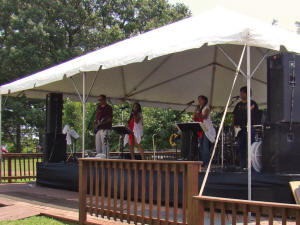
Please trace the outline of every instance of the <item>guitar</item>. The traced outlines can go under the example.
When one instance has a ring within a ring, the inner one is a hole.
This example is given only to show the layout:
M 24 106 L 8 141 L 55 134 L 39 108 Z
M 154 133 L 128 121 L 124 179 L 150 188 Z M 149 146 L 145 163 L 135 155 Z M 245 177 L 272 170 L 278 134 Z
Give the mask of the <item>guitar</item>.
M 102 118 L 101 120 L 96 120 L 94 124 L 94 134 L 96 135 L 99 130 L 99 129 L 102 124 L 102 122 L 106 119 Z

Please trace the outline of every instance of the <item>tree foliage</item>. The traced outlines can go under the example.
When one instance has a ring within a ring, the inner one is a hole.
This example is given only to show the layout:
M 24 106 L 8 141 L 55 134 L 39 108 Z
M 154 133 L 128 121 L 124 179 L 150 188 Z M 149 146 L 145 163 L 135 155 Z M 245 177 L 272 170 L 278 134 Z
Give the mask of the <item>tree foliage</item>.
M 0 0 L 0 84 L 6 83 L 70 59 L 90 51 L 150 30 L 175 21 L 190 15 L 190 11 L 183 4 L 171 5 L 165 0 L 47 0 Z M 5 135 L 5 141 L 11 144 L 11 148 L 15 151 L 21 151 L 21 130 L 27 129 L 38 132 L 38 136 L 42 136 L 44 128 L 44 101 L 32 100 L 24 98 L 20 99 L 8 98 L 3 118 Z M 81 126 L 79 115 L 81 115 L 81 107 L 79 103 L 73 103 L 66 101 L 64 121 L 80 130 Z M 151 112 L 149 108 L 149 115 L 157 116 L 159 110 Z M 89 104 L 91 108 L 87 110 L 88 114 L 92 112 L 93 105 Z M 93 142 L 89 139 L 89 147 Z

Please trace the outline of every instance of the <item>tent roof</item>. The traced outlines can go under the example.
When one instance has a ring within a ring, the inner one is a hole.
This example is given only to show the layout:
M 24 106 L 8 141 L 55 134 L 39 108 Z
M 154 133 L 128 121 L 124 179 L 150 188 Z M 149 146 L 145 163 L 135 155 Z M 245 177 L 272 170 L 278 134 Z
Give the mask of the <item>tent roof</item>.
M 23 92 L 30 97 L 39 98 L 50 92 L 62 92 L 67 96 L 77 96 L 70 77 L 78 85 L 82 79 L 82 73 L 86 71 L 87 87 L 92 84 L 95 76 L 97 77 L 94 88 L 90 92 L 91 96 L 90 100 L 103 93 L 117 100 L 138 100 L 146 104 L 159 106 L 166 105 L 174 106 L 182 104 L 201 93 L 207 95 L 210 99 L 210 103 L 216 106 L 224 105 L 226 97 L 226 86 L 231 83 L 235 68 L 225 55 L 227 52 L 236 62 L 241 52 L 241 46 L 246 44 L 254 47 L 252 53 L 252 63 L 258 63 L 262 56 L 266 53 L 266 49 L 279 51 L 282 46 L 288 51 L 300 53 L 300 38 L 297 34 L 289 32 L 243 15 L 220 8 L 216 8 L 210 11 L 176 22 L 89 53 L 66 62 L 7 84 L 0 87 L 0 94 L 16 93 Z M 262 104 L 266 102 L 266 79 L 266 69 L 264 64 L 254 77 L 256 82 L 258 102 Z M 243 76 L 241 75 L 237 85 L 243 85 Z M 83 89 L 79 85 L 78 90 L 81 94 Z M 244 64 L 241 69 L 246 69 Z

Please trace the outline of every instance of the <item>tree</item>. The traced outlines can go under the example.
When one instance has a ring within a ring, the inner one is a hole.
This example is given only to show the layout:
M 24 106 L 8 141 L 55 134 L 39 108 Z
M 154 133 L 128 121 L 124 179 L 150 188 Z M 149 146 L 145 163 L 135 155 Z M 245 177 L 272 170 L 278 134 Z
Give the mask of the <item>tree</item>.
M 190 15 L 189 10 L 182 4 L 172 5 L 164 0 L 55 0 L 48 1 L 39 0 L 0 0 L 0 85 L 49 67 L 90 51 L 155 28 L 175 21 Z M 16 150 L 21 152 L 21 129 L 25 127 L 37 130 L 42 137 L 44 120 L 44 101 L 38 101 L 26 99 L 21 101 L 11 98 L 8 102 L 10 111 L 15 113 L 5 112 L 4 120 L 4 127 L 12 135 L 17 133 L 15 141 L 11 138 L 6 139 L 12 141 Z M 69 122 L 76 116 L 72 112 L 72 107 L 81 113 L 78 104 L 67 103 L 64 119 Z M 81 124 L 74 124 L 79 129 Z M 38 124 L 33 120 L 39 120 Z
M 26 98 L 24 96 L 17 99 L 13 98 L 8 98 L 3 111 L 3 121 L 4 141 L 7 143 L 11 143 L 8 150 L 15 152 L 21 152 L 22 148 L 22 142 L 27 142 L 30 146 L 32 141 L 37 142 L 37 139 L 42 137 L 44 132 L 45 110 L 44 103 L 39 100 L 34 100 Z M 23 135 L 26 131 L 27 135 Z

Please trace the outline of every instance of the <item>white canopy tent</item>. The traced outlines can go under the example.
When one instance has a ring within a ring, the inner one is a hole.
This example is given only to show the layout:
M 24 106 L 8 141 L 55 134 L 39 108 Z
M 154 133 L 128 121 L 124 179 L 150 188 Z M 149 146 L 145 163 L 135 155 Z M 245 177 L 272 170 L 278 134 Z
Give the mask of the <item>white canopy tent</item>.
M 1 94 L 15 94 L 22 91 L 29 97 L 43 98 L 46 93 L 55 91 L 64 93 L 71 96 L 77 96 L 71 79 L 78 85 L 82 83 L 82 74 L 86 73 L 86 85 L 90 87 L 96 75 L 95 87 L 90 91 L 91 99 L 103 92 L 115 100 L 131 99 L 140 101 L 145 104 L 157 106 L 166 105 L 179 106 L 197 96 L 201 93 L 207 95 L 212 106 L 223 106 L 227 98 L 226 94 L 227 86 L 231 84 L 235 68 L 230 59 L 237 63 L 242 49 L 240 45 L 246 44 L 253 47 L 251 51 L 252 61 L 251 72 L 267 51 L 266 49 L 279 50 L 282 45 L 289 51 L 300 52 L 299 37 L 297 35 L 248 17 L 219 8 L 206 13 L 180 21 L 92 52 L 69 61 L 8 84 L 1 86 Z M 256 72 L 253 77 L 254 97 L 259 104 L 266 104 L 266 68 L 265 63 Z M 238 94 L 239 86 L 246 84 L 243 76 L 239 76 L 234 94 Z M 246 76 L 246 62 L 241 66 L 242 74 Z M 82 94 L 82 87 L 78 87 L 78 91 Z
M 83 115 L 82 150 L 84 154 L 85 106 L 86 101 L 93 101 L 100 94 L 107 94 L 113 103 L 120 103 L 126 100 L 131 101 L 138 101 L 143 105 L 159 107 L 170 107 L 176 109 L 181 109 L 185 107 L 185 103 L 196 98 L 200 94 L 206 95 L 209 99 L 211 105 L 215 107 L 223 107 L 231 96 L 239 94 L 239 88 L 247 84 L 249 90 L 252 85 L 253 97 L 261 106 L 266 105 L 266 57 L 275 51 L 279 51 L 283 46 L 286 51 L 300 53 L 300 36 L 248 17 L 220 8 L 216 8 L 203 14 L 185 19 L 95 51 L 0 87 L 0 100 L 2 95 L 16 95 L 23 93 L 31 98 L 43 98 L 48 92 L 62 92 L 65 96 L 82 101 L 83 109 Z M 237 78 L 232 92 L 230 92 L 239 61 L 241 65 L 236 74 Z M 243 60 L 242 53 L 247 45 L 247 60 Z M 251 140 L 251 132 L 248 132 L 248 140 Z M 250 122 L 250 106 L 248 112 L 248 119 Z M 248 154 L 251 147 L 249 141 Z M 249 159 L 249 169 L 252 163 Z M 251 187 L 251 178 L 248 183 Z

